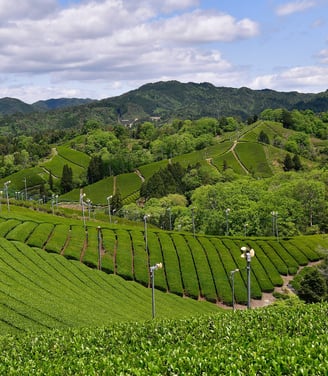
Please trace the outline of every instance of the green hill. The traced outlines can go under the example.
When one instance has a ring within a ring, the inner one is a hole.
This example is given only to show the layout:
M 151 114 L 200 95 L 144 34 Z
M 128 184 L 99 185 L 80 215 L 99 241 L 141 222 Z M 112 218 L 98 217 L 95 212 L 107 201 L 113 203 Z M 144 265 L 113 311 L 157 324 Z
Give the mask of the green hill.
M 224 164 L 238 175 L 251 175 L 257 178 L 264 178 L 283 171 L 283 161 L 286 154 L 286 150 L 273 146 L 273 141 L 277 136 L 286 142 L 289 138 L 297 133 L 292 130 L 283 128 L 281 124 L 268 121 L 258 121 L 245 129 L 240 135 L 239 131 L 223 135 L 212 145 L 205 148 L 171 158 L 170 162 L 174 163 L 178 162 L 185 167 L 199 163 L 214 173 L 222 172 Z M 24 187 L 24 180 L 26 177 L 27 190 L 31 195 L 42 184 L 48 183 L 50 171 L 58 186 L 62 173 L 65 163 L 73 170 L 73 178 L 75 182 L 80 182 L 86 175 L 90 157 L 86 154 L 70 147 L 66 145 L 59 145 L 53 148 L 52 156 L 48 159 L 38 163 L 38 167 L 22 170 L 5 178 L 0 179 L 0 185 L 11 179 L 10 193 L 13 197 L 15 191 L 22 191 Z M 95 183 L 83 187 L 83 191 L 94 204 L 106 205 L 106 197 L 113 194 L 114 186 L 119 190 L 124 203 L 135 202 L 139 197 L 139 192 L 143 179 L 147 180 L 156 172 L 167 166 L 169 160 L 165 159 L 140 166 L 133 172 L 120 174 L 115 177 L 111 176 Z M 61 196 L 61 200 L 78 202 L 80 189 L 78 188 Z M 262 130 L 269 136 L 270 144 L 265 144 L 258 141 L 259 134 Z M 302 157 L 302 164 L 311 169 L 316 166 L 315 162 Z M 318 147 L 325 147 L 321 142 Z
M 181 83 L 176 81 L 150 83 L 116 97 L 112 97 L 84 104 L 87 100 L 62 99 L 37 102 L 34 106 L 22 103 L 19 107 L 3 100 L 2 113 L 26 112 L 25 116 L 16 114 L 13 118 L 0 121 L 0 127 L 7 125 L 9 120 L 11 124 L 15 124 L 15 129 L 33 130 L 34 125 L 38 124 L 44 129 L 81 128 L 90 119 L 98 119 L 105 124 L 117 122 L 118 116 L 122 124 L 131 124 L 137 119 L 150 119 L 150 117 L 160 118 L 160 121 L 177 118 L 184 118 L 195 119 L 206 116 L 214 117 L 225 116 L 234 116 L 244 119 L 259 113 L 266 109 L 286 108 L 288 110 L 297 109 L 301 110 L 310 109 L 316 112 L 328 111 L 328 91 L 316 94 L 306 94 L 295 92 L 279 92 L 272 90 L 253 90 L 244 87 L 240 88 L 216 87 L 209 83 Z M 27 113 L 32 109 L 42 109 L 42 112 Z M 52 109 L 45 113 L 43 109 Z M 10 99 L 11 103 L 18 100 Z M 69 105 L 74 107 L 64 108 Z M 23 104 L 27 109 L 22 108 Z

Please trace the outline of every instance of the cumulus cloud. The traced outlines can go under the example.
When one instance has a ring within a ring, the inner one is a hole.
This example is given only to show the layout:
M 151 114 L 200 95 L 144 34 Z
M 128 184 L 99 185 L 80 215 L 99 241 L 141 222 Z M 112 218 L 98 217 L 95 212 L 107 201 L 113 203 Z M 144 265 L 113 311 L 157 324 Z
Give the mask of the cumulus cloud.
M 58 8 L 56 0 L 18 0 L 12 1 L 4 0 L 0 0 L 0 22 L 3 24 L 7 22 L 14 22 L 21 19 L 33 19 L 33 20 L 42 18 L 48 15 Z
M 317 5 L 316 1 L 308 0 L 297 0 L 299 1 L 294 1 L 286 3 L 281 5 L 276 8 L 276 14 L 280 16 L 286 16 L 294 13 L 301 12 L 302 12 Z
M 279 90 L 283 87 L 285 91 L 290 91 L 299 90 L 303 91 L 307 89 L 308 92 L 318 92 L 326 90 L 328 86 L 328 67 L 322 66 L 305 66 L 303 67 L 296 67 L 282 71 L 276 74 L 259 76 L 254 80 L 250 86 L 254 89 L 262 89 L 269 88 Z
M 238 39 L 253 37 L 259 33 L 259 29 L 258 24 L 248 19 L 237 20 L 231 16 L 226 14 L 215 12 L 206 12 L 198 10 L 191 13 L 187 13 L 161 22 L 156 25 L 159 31 L 159 35 L 163 35 L 165 39 L 174 40 L 178 40 L 188 42 L 207 42 L 222 41 L 229 42 Z
M 200 0 L 86 0 L 75 2 L 69 2 L 67 6 L 60 8 L 57 0 L 0 0 L 0 19 L 5 20 L 0 27 L 0 70 L 2 77 L 0 88 L 0 96 L 15 96 L 31 102 L 41 98 L 67 96 L 87 96 L 97 98 L 112 95 L 151 81 L 176 79 L 185 82 L 191 81 L 198 82 L 208 81 L 219 86 L 245 86 L 246 68 L 235 66 L 221 53 L 218 43 L 225 44 L 255 37 L 260 34 L 259 24 L 249 18 L 237 18 L 217 10 L 207 11 L 199 9 Z M 261 86 L 265 82 L 271 83 L 275 79 L 282 83 L 281 77 L 262 76 L 253 84 Z M 25 81 L 19 84 L 23 76 Z M 92 91 L 96 86 L 98 91 Z
M 328 64 L 328 49 L 324 49 L 320 51 L 318 55 L 319 57 L 321 62 L 327 64 Z
M 183 61 L 181 49 L 187 42 L 196 46 L 192 53 L 187 49 L 184 56 L 206 56 L 204 52 L 196 52 L 201 45 L 219 41 L 229 42 L 233 40 L 254 37 L 258 32 L 258 24 L 248 19 L 238 20 L 228 15 L 214 12 L 210 13 L 199 10 L 158 19 L 158 8 L 165 6 L 171 9 L 179 9 L 193 5 L 195 1 L 185 0 L 180 3 L 171 0 L 154 2 L 144 1 L 137 2 L 130 0 L 108 0 L 87 2 L 56 12 L 49 17 L 36 20 L 22 19 L 13 25 L 8 25 L 0 30 L 0 68 L 2 72 L 13 73 L 22 72 L 35 74 L 39 71 L 53 73 L 62 72 L 63 76 L 78 76 L 81 80 L 84 72 L 97 76 L 102 72 L 126 71 L 130 68 L 130 74 L 134 73 L 134 66 L 157 64 L 162 70 L 169 69 L 163 60 L 157 61 L 156 57 L 161 54 L 166 55 L 167 51 L 179 51 L 178 55 L 170 53 L 166 58 L 176 58 L 176 65 Z M 218 50 L 215 54 L 209 53 L 203 63 L 209 65 L 212 60 L 216 63 L 220 54 Z M 198 58 L 193 60 L 196 70 Z

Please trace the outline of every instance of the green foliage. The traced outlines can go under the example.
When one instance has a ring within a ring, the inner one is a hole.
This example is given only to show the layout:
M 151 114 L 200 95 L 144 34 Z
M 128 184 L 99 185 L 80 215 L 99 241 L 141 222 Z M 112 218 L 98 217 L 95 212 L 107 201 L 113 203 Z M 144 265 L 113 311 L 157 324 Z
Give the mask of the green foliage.
M 302 275 L 299 282 L 297 292 L 299 297 L 307 303 L 316 303 L 325 300 L 327 297 L 328 287 L 326 281 L 320 272 L 317 268 L 308 268 Z
M 70 168 L 66 163 L 63 167 L 63 171 L 62 171 L 60 184 L 61 192 L 64 193 L 71 191 L 73 188 L 73 173 L 72 168 Z
M 287 153 L 284 160 L 283 164 L 284 166 L 284 170 L 286 171 L 290 171 L 294 168 L 294 164 L 292 159 L 289 153 Z
M 184 185 L 182 179 L 185 173 L 184 168 L 178 163 L 174 163 L 172 164 L 168 164 L 165 169 L 161 169 L 157 172 L 145 182 L 142 185 L 140 191 L 140 196 L 148 199 L 152 197 L 161 197 L 165 196 L 169 194 L 178 193 L 184 193 Z
M 91 184 L 96 182 L 100 180 L 104 177 L 103 166 L 102 160 L 100 156 L 95 156 L 93 157 L 92 157 L 89 163 L 87 170 L 87 175 L 88 183 Z
M 265 130 L 261 130 L 259 135 L 258 137 L 258 141 L 266 144 L 270 144 L 270 141 L 268 135 L 263 131 Z
M 326 304 L 308 306 L 274 307 L 259 311 L 245 311 L 232 314 L 209 315 L 197 318 L 188 318 L 176 321 L 168 320 L 151 321 L 144 323 L 120 323 L 97 329 L 85 329 L 58 330 L 41 333 L 36 337 L 34 333 L 28 333 L 19 337 L 9 336 L 1 338 L 2 358 L 0 373 L 9 374 L 13 368 L 22 376 L 33 374 L 36 368 L 40 374 L 54 375 L 63 374 L 93 375 L 110 371 L 116 374 L 147 375 L 181 374 L 188 375 L 203 374 L 214 375 L 242 374 L 283 375 L 314 374 L 320 376 L 326 375 L 328 341 L 326 333 Z M 250 348 L 253 357 L 250 362 Z

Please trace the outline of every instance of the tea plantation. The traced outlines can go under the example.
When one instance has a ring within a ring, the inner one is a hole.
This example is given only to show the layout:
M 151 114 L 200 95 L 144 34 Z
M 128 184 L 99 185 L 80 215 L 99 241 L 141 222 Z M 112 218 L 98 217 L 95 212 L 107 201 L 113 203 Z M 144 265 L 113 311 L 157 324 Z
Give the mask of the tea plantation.
M 252 284 L 251 295 L 253 299 L 261 299 L 263 292 L 272 293 L 275 287 L 284 285 L 282 276 L 295 275 L 299 267 L 318 260 L 322 257 L 318 250 L 327 246 L 327 239 L 321 235 L 277 240 L 273 238 L 251 238 L 200 236 L 194 237 L 191 233 L 169 232 L 149 228 L 147 232 L 147 247 L 144 228 L 134 228 L 121 225 L 104 223 L 88 220 L 85 227 L 80 220 L 66 219 L 44 214 L 36 213 L 30 210 L 15 207 L 9 212 L 3 212 L 0 217 L 0 235 L 10 241 L 15 241 L 75 260 L 94 268 L 101 267 L 104 272 L 121 276 L 125 279 L 134 281 L 146 287 L 150 285 L 149 266 L 162 261 L 164 268 L 156 272 L 155 285 L 157 289 L 181 296 L 207 300 L 214 303 L 221 302 L 230 306 L 232 301 L 230 272 L 238 268 L 240 272 L 235 275 L 235 302 L 242 304 L 247 304 L 245 260 L 241 256 L 240 247 L 245 246 L 254 248 L 256 256 L 252 261 Z M 30 216 L 24 218 L 24 212 Z
M 300 267 L 321 259 L 321 249 L 327 248 L 327 238 L 322 235 L 281 239 L 265 238 L 194 236 L 189 233 L 164 231 L 152 228 L 135 227 L 88 220 L 85 227 L 80 219 L 59 217 L 12 205 L 10 211 L 1 210 L 0 216 L 0 374 L 7 375 L 269 375 L 325 375 L 328 368 L 328 307 L 326 303 L 311 305 L 280 305 L 250 310 L 222 310 L 216 303 L 232 305 L 231 271 L 238 268 L 240 272 L 235 274 L 235 302 L 245 305 L 247 301 L 245 259 L 241 258 L 240 247 L 247 245 L 256 251 L 252 259 L 251 290 L 252 299 L 261 299 L 263 292 L 273 292 L 276 287 L 283 285 L 283 277 L 296 274 Z M 163 268 L 155 271 L 156 303 L 156 320 L 151 320 L 152 314 L 149 266 L 159 262 L 163 262 Z
M 307 305 L 301 305 L 294 307 L 271 307 L 259 310 L 229 312 L 176 320 L 158 320 L 143 322 L 119 323 L 91 329 L 90 328 L 61 330 L 51 330 L 37 334 L 32 332 L 18 336 L 8 336 L 0 337 L 0 373 L 4 375 L 163 375 L 314 375 L 327 375 L 328 363 L 328 325 L 327 320 L 328 304 Z

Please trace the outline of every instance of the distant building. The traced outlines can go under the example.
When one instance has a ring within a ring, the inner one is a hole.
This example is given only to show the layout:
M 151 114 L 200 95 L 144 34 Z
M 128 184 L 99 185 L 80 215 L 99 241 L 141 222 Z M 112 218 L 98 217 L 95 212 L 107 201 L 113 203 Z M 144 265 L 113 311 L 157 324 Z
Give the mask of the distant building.
M 162 118 L 159 116 L 152 116 L 149 118 L 153 121 L 158 121 Z

